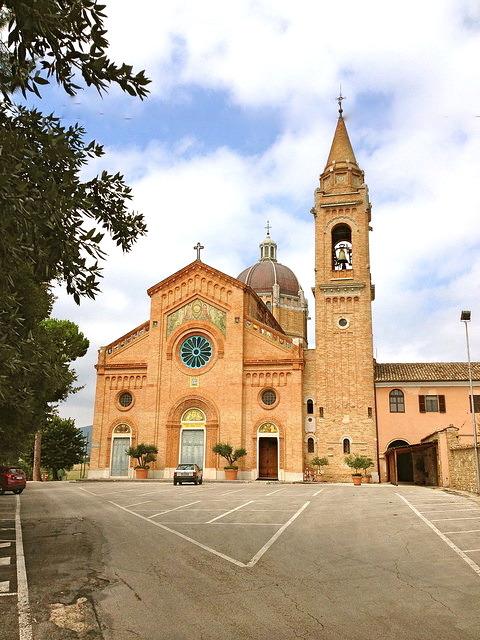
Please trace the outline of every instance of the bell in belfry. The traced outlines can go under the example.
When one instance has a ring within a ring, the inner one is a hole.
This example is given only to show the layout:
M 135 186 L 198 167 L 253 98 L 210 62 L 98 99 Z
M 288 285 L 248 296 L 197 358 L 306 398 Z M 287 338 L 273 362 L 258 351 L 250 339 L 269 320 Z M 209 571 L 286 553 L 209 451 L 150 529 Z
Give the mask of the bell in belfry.
M 337 258 L 338 263 L 341 267 L 341 269 L 345 269 L 348 262 L 347 256 L 344 248 L 340 247 L 338 251 Z

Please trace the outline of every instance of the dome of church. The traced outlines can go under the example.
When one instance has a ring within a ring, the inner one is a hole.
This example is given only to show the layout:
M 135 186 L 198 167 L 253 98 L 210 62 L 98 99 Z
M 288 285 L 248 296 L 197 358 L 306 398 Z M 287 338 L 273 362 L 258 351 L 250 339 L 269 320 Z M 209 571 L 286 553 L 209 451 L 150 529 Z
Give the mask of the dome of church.
M 265 260 L 257 263 L 241 272 L 237 278 L 241 281 L 248 285 L 258 293 L 271 291 L 274 284 L 279 284 L 281 294 L 298 296 L 300 286 L 296 277 L 292 270 L 286 266 L 277 262 L 270 260 Z
M 260 260 L 255 264 L 247 268 L 238 275 L 237 279 L 248 285 L 258 293 L 266 293 L 271 292 L 274 285 L 277 284 L 280 288 L 280 294 L 298 296 L 300 286 L 297 278 L 290 268 L 278 262 L 276 258 L 277 245 L 270 237 L 268 228 L 266 239 L 260 244 L 261 254 Z

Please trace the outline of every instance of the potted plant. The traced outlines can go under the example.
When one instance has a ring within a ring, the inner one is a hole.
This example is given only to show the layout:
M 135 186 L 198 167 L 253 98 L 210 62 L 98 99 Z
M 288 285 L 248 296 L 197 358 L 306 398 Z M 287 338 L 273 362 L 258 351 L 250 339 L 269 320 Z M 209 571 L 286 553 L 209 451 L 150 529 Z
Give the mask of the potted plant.
M 325 466 L 329 464 L 329 462 L 327 457 L 321 457 L 315 456 L 317 457 L 312 458 L 311 463 L 315 468 L 315 481 L 319 479 L 323 472 L 322 468 Z
M 364 471 L 364 478 L 366 483 L 370 483 L 371 481 L 371 474 L 367 474 L 367 469 L 368 469 L 374 466 L 374 463 L 372 458 L 364 456 L 361 456 L 364 458 L 363 467 L 362 467 Z
M 362 479 L 362 475 L 359 470 L 364 468 L 365 461 L 365 457 L 357 454 L 350 454 L 344 458 L 346 464 L 354 471 L 352 474 L 352 479 L 355 486 L 361 485 Z
M 234 450 L 230 444 L 226 443 L 218 443 L 213 446 L 212 451 L 225 459 L 229 463 L 224 467 L 226 480 L 237 480 L 238 466 L 235 464 L 237 460 L 247 455 L 247 451 L 243 448 L 238 448 Z
M 137 461 L 135 468 L 135 475 L 136 479 L 146 479 L 148 475 L 149 463 L 156 461 L 156 454 L 158 453 L 158 449 L 155 445 L 151 445 L 143 443 L 140 443 L 135 446 L 129 447 L 126 451 L 127 455 Z

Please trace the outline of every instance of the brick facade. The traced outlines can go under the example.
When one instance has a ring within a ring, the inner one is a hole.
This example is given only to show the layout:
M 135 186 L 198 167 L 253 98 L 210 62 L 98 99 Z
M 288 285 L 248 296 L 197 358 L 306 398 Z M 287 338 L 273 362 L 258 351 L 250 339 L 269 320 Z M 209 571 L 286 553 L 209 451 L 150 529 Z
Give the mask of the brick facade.
M 186 445 L 202 450 L 205 478 L 222 479 L 224 462 L 212 453 L 212 446 L 220 440 L 248 450 L 240 465 L 240 477 L 256 480 L 261 474 L 267 437 L 276 441 L 276 464 L 272 473 L 281 480 L 299 481 L 314 456 L 327 457 L 329 462 L 323 474 L 326 480 L 350 481 L 351 472 L 344 460 L 346 451 L 370 456 L 374 463 L 371 470 L 374 481 L 388 477 L 384 454 L 392 441 L 400 440 L 412 445 L 440 428 L 459 427 L 459 445 L 438 462 L 441 471 L 450 466 L 456 484 L 469 487 L 471 431 L 464 363 L 375 364 L 373 359 L 371 306 L 375 295 L 370 273 L 369 242 L 371 207 L 363 173 L 356 161 L 341 112 L 329 156 L 314 196 L 315 270 L 314 283 L 316 332 L 315 349 L 307 349 L 306 325 L 308 310 L 303 291 L 292 271 L 276 261 L 277 246 L 267 231 L 258 263 L 233 278 L 198 260 L 150 288 L 150 315 L 144 324 L 99 350 L 90 471 L 90 477 L 132 474 L 132 468 L 123 467 L 125 446 L 142 442 L 155 444 L 160 452 L 150 471 L 150 477 L 171 477 Z M 200 368 L 191 368 L 181 360 L 182 345 L 195 336 L 207 340 L 212 357 Z M 444 395 L 445 412 L 419 412 L 419 399 L 423 395 Z M 392 413 L 389 393 L 398 389 L 403 394 L 405 411 Z M 187 438 L 194 433 L 203 440 L 190 445 Z M 270 405 L 263 402 L 264 391 L 272 390 Z M 480 380 L 480 365 L 474 365 L 475 380 Z

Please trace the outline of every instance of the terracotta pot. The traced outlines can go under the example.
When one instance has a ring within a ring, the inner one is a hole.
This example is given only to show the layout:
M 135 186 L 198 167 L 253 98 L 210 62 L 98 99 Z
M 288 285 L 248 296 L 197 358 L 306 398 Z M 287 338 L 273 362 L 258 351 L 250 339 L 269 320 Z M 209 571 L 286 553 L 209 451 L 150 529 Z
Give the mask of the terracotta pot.
M 225 479 L 228 480 L 237 480 L 238 470 L 239 469 L 228 469 L 226 468 L 224 469 L 225 473 Z
M 356 486 L 360 486 L 362 482 L 362 476 L 360 475 L 352 475 L 353 484 Z
M 135 468 L 135 478 L 138 479 L 147 479 L 148 475 L 148 469 L 141 468 L 137 468 L 136 470 Z

